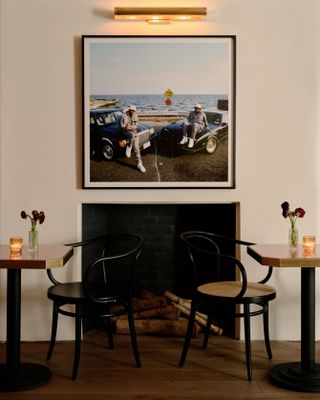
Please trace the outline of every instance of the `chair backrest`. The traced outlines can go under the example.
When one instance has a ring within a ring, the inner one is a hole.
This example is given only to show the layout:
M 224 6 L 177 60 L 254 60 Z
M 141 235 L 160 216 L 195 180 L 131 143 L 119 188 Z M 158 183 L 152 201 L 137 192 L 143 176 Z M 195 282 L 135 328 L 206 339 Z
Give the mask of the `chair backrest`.
M 242 297 L 247 287 L 247 277 L 246 270 L 240 261 L 235 256 L 223 253 L 223 249 L 229 245 L 244 244 L 249 245 L 249 242 L 245 242 L 208 232 L 198 231 L 189 231 L 181 233 L 180 237 L 186 247 L 193 269 L 195 289 L 199 285 L 210 282 L 233 280 L 238 280 L 242 281 L 242 286 L 240 291 L 236 297 Z M 238 269 L 239 273 L 234 272 Z
M 144 244 L 144 240 L 142 236 L 128 233 L 117 233 L 115 234 L 105 235 L 102 240 L 104 245 L 102 255 L 94 259 L 87 268 L 83 281 L 87 295 L 94 303 L 115 303 L 126 297 L 131 295 L 133 283 L 134 270 L 138 259 L 141 253 Z

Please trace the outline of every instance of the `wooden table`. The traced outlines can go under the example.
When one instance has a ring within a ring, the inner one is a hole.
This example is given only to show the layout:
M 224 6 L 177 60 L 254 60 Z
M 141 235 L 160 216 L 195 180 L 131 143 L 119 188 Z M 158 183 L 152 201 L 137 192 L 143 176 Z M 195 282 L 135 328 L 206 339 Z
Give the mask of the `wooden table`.
M 256 245 L 247 248 L 247 253 L 262 265 L 284 268 L 291 268 L 296 267 L 301 268 L 301 357 L 300 362 L 285 363 L 274 366 L 270 371 L 270 378 L 273 383 L 278 386 L 293 390 L 307 392 L 320 392 L 320 364 L 315 362 L 315 268 L 320 266 L 320 245 L 316 246 L 315 253 L 312 255 L 305 256 L 301 246 L 296 250 L 290 250 L 288 245 Z
M 0 245 L 0 268 L 7 268 L 7 331 L 6 354 L 6 364 L 0 364 L 0 391 L 6 392 L 28 390 L 39 386 L 49 381 L 51 377 L 51 371 L 45 366 L 32 363 L 20 362 L 20 331 L 21 309 L 21 269 L 44 269 L 56 267 L 61 267 L 73 256 L 73 249 L 60 245 L 41 245 L 36 253 L 28 253 L 27 248 L 24 248 L 21 256 L 10 256 L 9 245 Z

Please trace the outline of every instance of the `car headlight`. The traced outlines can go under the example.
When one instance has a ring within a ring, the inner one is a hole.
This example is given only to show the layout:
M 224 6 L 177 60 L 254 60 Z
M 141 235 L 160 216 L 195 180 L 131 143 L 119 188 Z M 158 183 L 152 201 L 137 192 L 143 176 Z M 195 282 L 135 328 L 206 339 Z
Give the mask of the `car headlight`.
M 119 146 L 123 148 L 124 147 L 126 147 L 127 143 L 127 141 L 126 140 L 122 140 L 120 141 L 119 142 Z

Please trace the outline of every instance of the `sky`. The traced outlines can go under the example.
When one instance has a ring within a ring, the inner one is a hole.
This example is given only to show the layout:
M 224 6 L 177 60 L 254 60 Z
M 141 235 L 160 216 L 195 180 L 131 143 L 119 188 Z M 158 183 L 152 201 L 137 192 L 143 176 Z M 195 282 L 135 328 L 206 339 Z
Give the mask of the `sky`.
M 230 76 L 228 69 L 229 58 L 228 53 L 228 43 L 221 43 L 209 41 L 194 41 L 190 43 L 177 42 L 173 40 L 165 43 L 155 41 L 152 38 L 139 43 L 121 40 L 117 42 L 107 42 L 99 41 L 89 45 L 90 52 L 89 65 L 90 95 L 119 94 L 161 94 L 170 87 L 174 94 L 227 94 Z

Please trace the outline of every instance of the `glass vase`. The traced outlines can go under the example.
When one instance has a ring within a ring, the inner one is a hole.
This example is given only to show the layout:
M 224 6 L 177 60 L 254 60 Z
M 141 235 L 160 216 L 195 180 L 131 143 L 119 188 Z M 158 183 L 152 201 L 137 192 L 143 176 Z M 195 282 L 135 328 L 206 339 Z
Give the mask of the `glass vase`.
M 36 230 L 31 230 L 29 231 L 28 240 L 28 251 L 31 252 L 36 252 L 38 249 L 38 231 Z
M 290 228 L 288 234 L 288 243 L 290 248 L 292 249 L 296 249 L 298 246 L 298 230 L 295 228 Z

